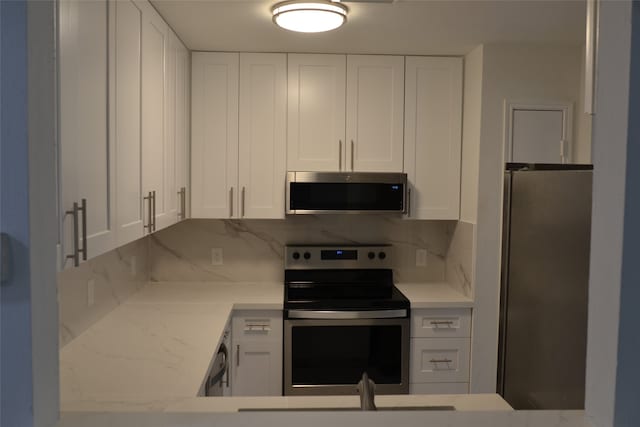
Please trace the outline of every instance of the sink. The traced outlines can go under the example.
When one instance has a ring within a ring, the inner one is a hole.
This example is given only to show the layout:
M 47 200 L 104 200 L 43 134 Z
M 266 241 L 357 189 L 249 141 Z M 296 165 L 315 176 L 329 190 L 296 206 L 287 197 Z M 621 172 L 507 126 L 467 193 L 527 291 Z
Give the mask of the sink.
M 286 411 L 290 412 L 293 411 L 297 412 L 334 411 L 362 411 L 360 407 L 322 407 L 320 408 L 239 408 L 238 412 L 267 412 Z M 440 406 L 402 406 L 378 407 L 376 411 L 451 411 L 455 410 L 455 406 L 449 406 L 444 405 Z

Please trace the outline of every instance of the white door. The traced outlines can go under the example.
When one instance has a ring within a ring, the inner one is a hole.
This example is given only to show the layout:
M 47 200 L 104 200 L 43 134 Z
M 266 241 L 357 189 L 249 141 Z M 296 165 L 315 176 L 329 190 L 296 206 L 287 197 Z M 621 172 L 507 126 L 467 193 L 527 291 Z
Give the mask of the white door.
M 111 48 L 110 74 L 111 88 L 110 110 L 111 114 L 111 142 L 115 149 L 116 209 L 117 245 L 120 246 L 137 239 L 143 235 L 143 226 L 141 136 L 141 66 L 142 12 L 135 1 L 124 1 L 110 2 Z
M 167 58 L 168 26 L 149 4 L 144 3 L 142 26 L 142 158 L 143 196 L 147 197 L 152 192 L 155 197 L 151 204 L 146 199 L 144 204 L 146 224 L 147 232 L 159 229 L 164 225 L 167 205 L 165 176 L 167 131 L 165 108 L 167 97 L 165 82 L 165 69 Z M 155 211 L 155 218 L 151 218 L 151 225 L 149 219 Z
M 106 1 L 85 2 L 64 0 L 60 3 L 59 16 L 60 38 L 60 153 L 61 217 L 62 227 L 62 267 L 73 266 L 73 260 L 63 257 L 74 253 L 74 248 L 86 249 L 86 258 L 91 258 L 112 249 L 115 243 L 113 216 L 113 173 L 111 157 L 112 150 L 108 138 L 108 53 L 107 24 L 108 6 Z M 65 213 L 72 210 L 75 202 L 81 207 L 83 198 L 86 200 L 86 212 L 77 212 L 78 227 L 75 233 L 73 215 Z M 87 247 L 82 247 L 85 238 Z
M 345 97 L 346 59 L 345 55 L 288 54 L 288 97 L 287 166 L 288 170 L 307 171 L 333 171 L 344 170 L 346 165 L 345 153 Z
M 231 369 L 233 381 L 232 386 L 232 392 L 234 396 L 278 396 L 282 394 L 282 361 L 281 352 L 277 343 L 263 342 L 240 341 L 236 343 L 233 350 L 235 355 Z
M 240 55 L 239 148 L 239 168 L 240 216 L 247 218 L 284 218 L 286 162 L 286 122 L 287 74 L 285 54 L 244 54 Z
M 192 56 L 192 143 L 191 152 L 192 218 L 223 218 L 238 217 L 238 97 L 239 53 L 223 53 L 195 52 Z
M 522 163 L 570 163 L 570 151 L 571 109 L 571 105 L 532 105 L 508 103 L 507 139 L 507 161 Z
M 408 217 L 416 219 L 459 219 L 460 191 L 462 93 L 462 58 L 406 57 L 404 169 L 408 176 L 410 188 L 408 208 Z
M 402 172 L 403 168 L 404 67 L 404 56 L 356 55 L 348 55 L 347 60 L 346 134 L 347 136 L 346 169 L 353 171 L 392 172 Z
M 175 148 L 176 172 L 176 181 L 178 220 L 184 219 L 188 217 L 189 179 L 189 133 L 190 124 L 189 119 L 190 63 L 189 50 L 177 39 L 177 53 L 176 76 Z

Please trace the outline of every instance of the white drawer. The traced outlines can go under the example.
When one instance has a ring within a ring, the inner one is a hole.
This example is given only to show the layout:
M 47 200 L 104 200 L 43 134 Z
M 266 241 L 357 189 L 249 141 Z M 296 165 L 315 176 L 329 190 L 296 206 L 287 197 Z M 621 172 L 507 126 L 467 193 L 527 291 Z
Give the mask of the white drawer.
M 410 383 L 443 382 L 469 382 L 470 342 L 469 338 L 411 338 Z
M 410 385 L 410 393 L 413 394 L 469 394 L 469 383 L 414 383 Z
M 418 309 L 412 310 L 412 314 L 411 337 L 433 337 L 437 338 L 450 337 L 470 337 L 471 315 L 471 310 L 466 308 L 456 309 L 445 308 L 447 309 Z
M 233 341 L 268 342 L 276 342 L 281 345 L 282 341 L 283 325 L 283 316 L 282 311 L 276 310 L 239 310 L 232 313 L 232 327 Z

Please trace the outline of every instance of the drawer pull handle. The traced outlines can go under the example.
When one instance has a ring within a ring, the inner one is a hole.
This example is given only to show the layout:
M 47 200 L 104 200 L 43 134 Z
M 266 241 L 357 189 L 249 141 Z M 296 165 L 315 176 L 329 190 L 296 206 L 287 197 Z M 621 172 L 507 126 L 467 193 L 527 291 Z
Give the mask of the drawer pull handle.
M 430 323 L 433 325 L 437 326 L 442 325 L 453 326 L 454 321 L 431 321 Z
M 452 363 L 452 360 L 450 359 L 431 359 L 430 362 L 435 364 L 440 363 L 448 363 L 446 364 Z
M 270 326 L 266 325 L 246 325 L 244 329 L 246 331 L 254 331 L 267 332 L 271 330 Z

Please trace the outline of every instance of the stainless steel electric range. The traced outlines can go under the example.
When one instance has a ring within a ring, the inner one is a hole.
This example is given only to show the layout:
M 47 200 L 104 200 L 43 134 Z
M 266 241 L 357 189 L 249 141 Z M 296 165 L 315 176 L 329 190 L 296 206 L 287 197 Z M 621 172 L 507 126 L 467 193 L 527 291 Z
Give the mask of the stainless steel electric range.
M 376 394 L 401 394 L 409 392 L 408 376 L 409 372 L 410 302 L 393 284 L 393 272 L 391 268 L 392 247 L 385 245 L 368 246 L 288 246 L 285 251 L 284 348 L 284 395 L 299 395 L 356 394 L 356 385 L 364 372 L 376 383 Z

